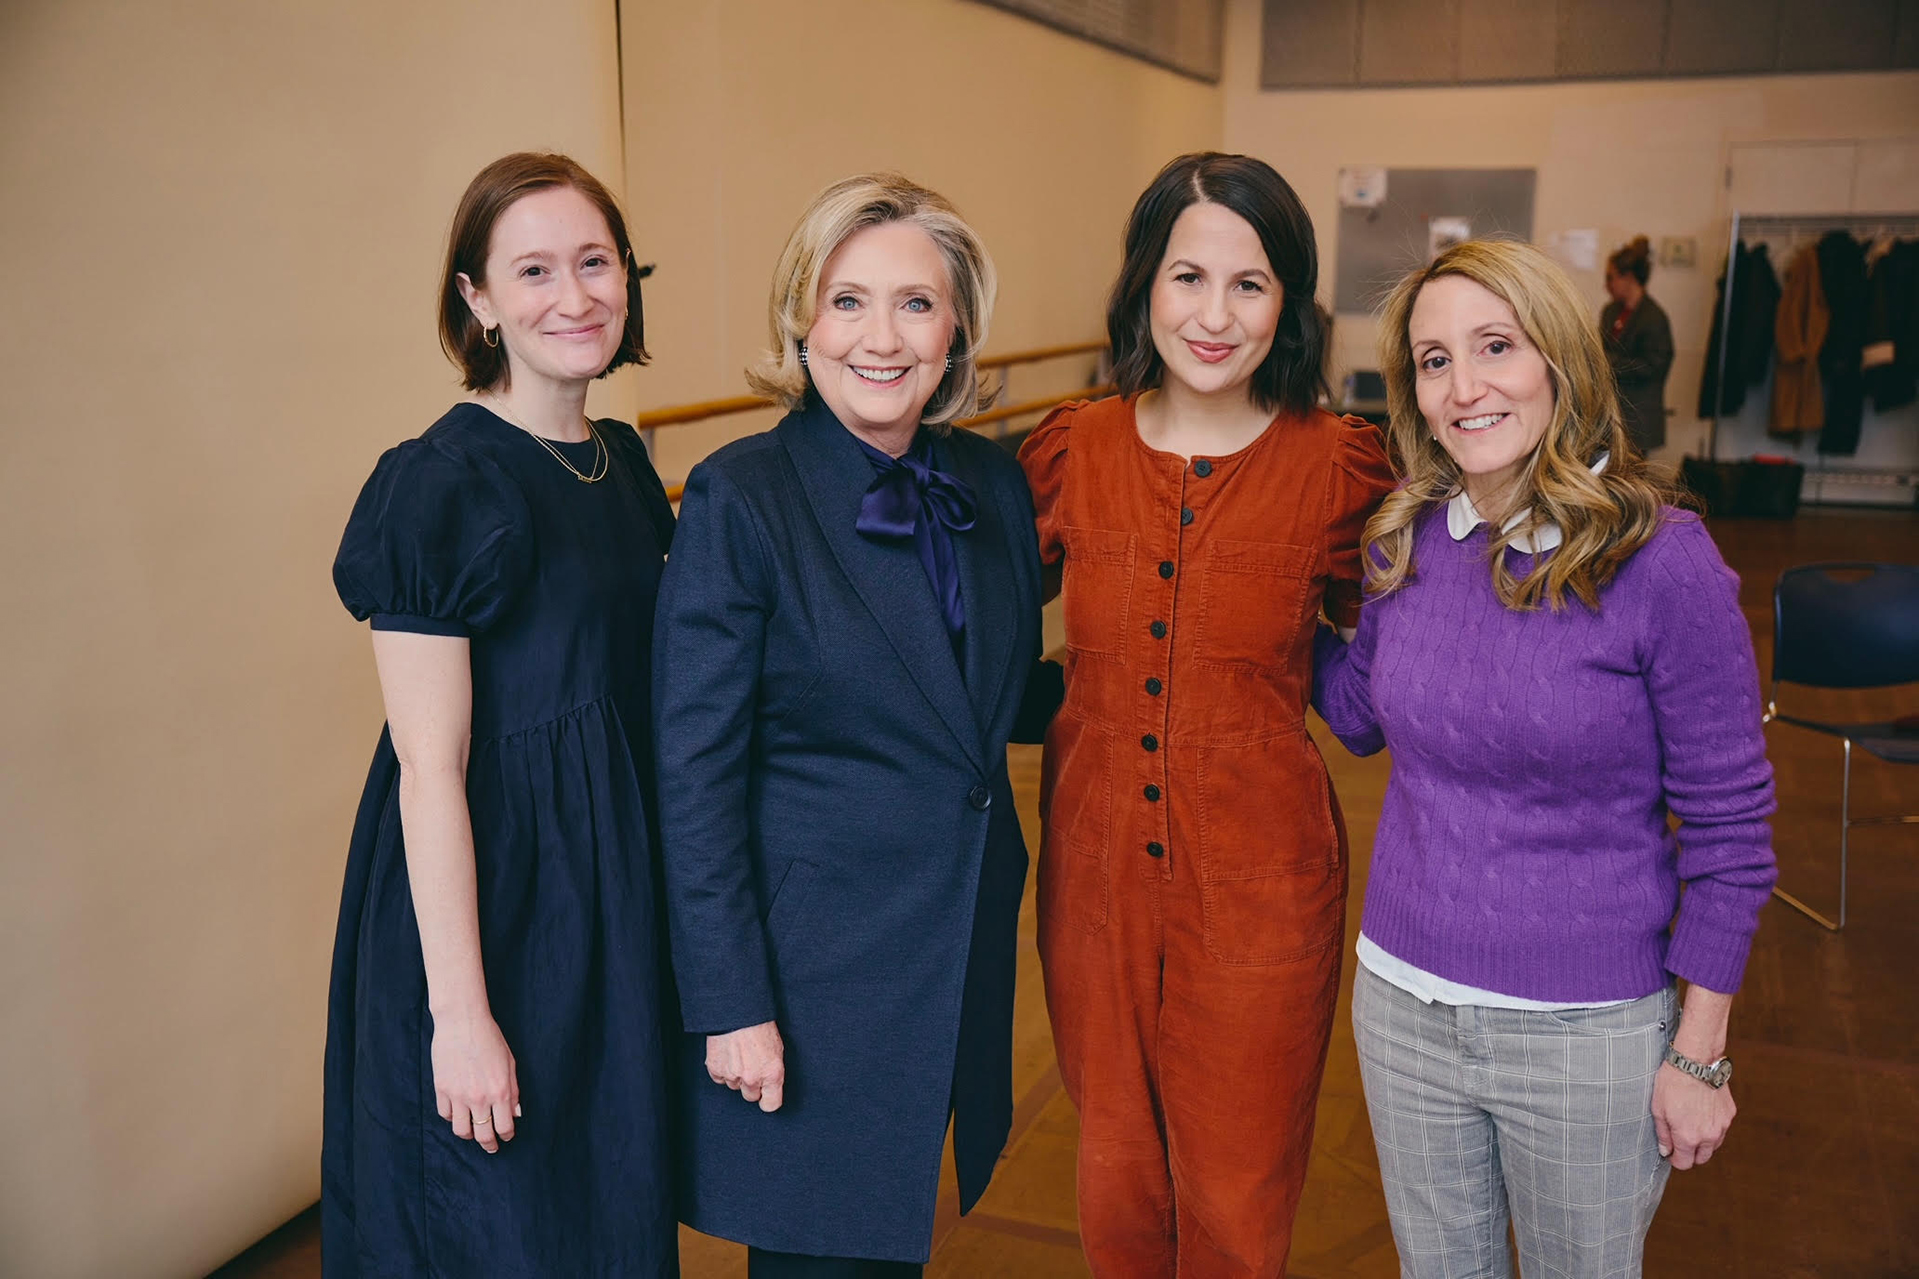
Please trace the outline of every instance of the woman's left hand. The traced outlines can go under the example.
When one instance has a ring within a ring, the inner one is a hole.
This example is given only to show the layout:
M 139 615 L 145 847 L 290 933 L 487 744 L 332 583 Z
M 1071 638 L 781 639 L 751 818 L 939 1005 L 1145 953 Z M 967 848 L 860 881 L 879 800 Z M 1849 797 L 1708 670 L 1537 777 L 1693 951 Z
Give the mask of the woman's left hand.
M 1655 1080 L 1652 1102 L 1652 1111 L 1661 1157 L 1669 1157 L 1673 1169 L 1682 1170 L 1707 1162 L 1723 1143 L 1736 1111 L 1729 1085 L 1717 1089 L 1684 1073 L 1668 1063 L 1661 1066 Z
M 1682 1170 L 1707 1162 L 1723 1143 L 1736 1111 L 1729 1085 L 1716 1089 L 1664 1062 L 1656 1074 L 1651 1107 L 1661 1157 L 1669 1158 L 1674 1169 Z M 1672 1043 L 1674 1050 L 1696 1062 L 1714 1062 L 1724 1055 L 1732 996 L 1688 983 L 1683 1009 Z

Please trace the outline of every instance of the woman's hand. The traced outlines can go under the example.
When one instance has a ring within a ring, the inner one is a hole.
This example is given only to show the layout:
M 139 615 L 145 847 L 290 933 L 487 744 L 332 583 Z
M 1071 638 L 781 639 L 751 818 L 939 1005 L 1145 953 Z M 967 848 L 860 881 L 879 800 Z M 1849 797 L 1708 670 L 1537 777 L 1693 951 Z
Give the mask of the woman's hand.
M 1729 1085 L 1716 1089 L 1665 1062 L 1656 1075 L 1651 1108 L 1661 1157 L 1669 1158 L 1674 1169 L 1682 1170 L 1707 1162 L 1722 1144 L 1736 1112 Z M 1724 1055 L 1732 996 L 1689 983 L 1672 1047 L 1694 1062 L 1712 1063 Z
M 757 1103 L 763 1112 L 776 1112 L 783 1103 L 784 1067 L 784 1048 L 776 1024 L 770 1021 L 725 1034 L 708 1035 L 705 1065 L 713 1081 L 741 1093 L 746 1100 Z
M 1661 1155 L 1669 1157 L 1673 1168 L 1680 1171 L 1707 1162 L 1722 1144 L 1737 1110 L 1728 1085 L 1717 1089 L 1682 1072 L 1668 1063 L 1661 1066 L 1655 1080 L 1652 1110 Z
M 431 1058 L 438 1114 L 451 1123 L 455 1137 L 476 1140 L 489 1153 L 497 1153 L 501 1143 L 513 1140 L 516 1120 L 521 1114 L 515 1061 L 497 1024 L 490 1015 L 482 1014 L 473 1017 L 434 1019 Z

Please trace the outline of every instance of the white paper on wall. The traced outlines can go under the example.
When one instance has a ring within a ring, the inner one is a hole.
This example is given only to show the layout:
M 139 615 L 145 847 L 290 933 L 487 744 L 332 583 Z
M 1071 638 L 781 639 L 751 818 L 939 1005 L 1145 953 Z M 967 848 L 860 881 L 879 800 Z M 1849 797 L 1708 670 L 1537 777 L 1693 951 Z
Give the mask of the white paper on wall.
M 1382 166 L 1351 166 L 1339 170 L 1338 193 L 1339 202 L 1342 207 L 1363 208 L 1376 208 L 1383 204 L 1387 194 L 1387 169 Z
M 1558 231 L 1548 235 L 1544 246 L 1549 254 L 1571 269 L 1589 271 L 1597 269 L 1599 248 L 1598 232 L 1596 228 L 1580 228 Z
M 1429 218 L 1428 227 L 1428 261 L 1434 259 L 1442 252 L 1453 245 L 1471 238 L 1471 220 L 1465 217 L 1445 216 Z

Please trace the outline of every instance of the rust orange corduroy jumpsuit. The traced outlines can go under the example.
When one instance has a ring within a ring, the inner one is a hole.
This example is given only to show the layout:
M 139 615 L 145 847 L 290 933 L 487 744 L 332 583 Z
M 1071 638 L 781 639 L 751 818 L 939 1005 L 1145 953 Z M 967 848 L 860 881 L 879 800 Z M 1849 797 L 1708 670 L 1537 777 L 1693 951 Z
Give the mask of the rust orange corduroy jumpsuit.
M 1284 1274 L 1337 994 L 1347 875 L 1344 828 L 1323 763 L 1306 729 L 1312 635 L 1322 603 L 1342 626 L 1357 621 L 1362 525 L 1392 482 L 1377 430 L 1323 413 L 1283 418 L 1236 455 L 1186 459 L 1149 448 L 1138 436 L 1130 400 L 1067 404 L 1042 423 L 1020 452 L 1035 497 L 1042 560 L 1064 570 L 1067 700 L 1048 733 L 1042 779 L 1039 938 L 1049 1008 L 1065 1085 L 1081 1116 L 1078 1191 L 1082 1244 L 1098 1279 L 1223 1279 Z

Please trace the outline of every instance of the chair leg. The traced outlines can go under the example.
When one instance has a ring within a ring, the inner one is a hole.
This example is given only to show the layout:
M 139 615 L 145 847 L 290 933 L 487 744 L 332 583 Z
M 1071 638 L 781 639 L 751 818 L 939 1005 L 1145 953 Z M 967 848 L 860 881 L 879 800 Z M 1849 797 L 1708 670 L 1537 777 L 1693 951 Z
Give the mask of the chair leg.
M 1852 744 L 1849 738 L 1842 738 L 1844 757 L 1840 844 L 1839 910 L 1836 922 L 1812 908 L 1791 894 L 1776 886 L 1772 893 L 1790 906 L 1829 931 L 1838 932 L 1844 928 L 1846 913 L 1847 874 L 1848 853 L 1850 771 Z
M 1852 741 L 1848 738 L 1843 738 L 1844 760 L 1842 783 L 1842 805 L 1840 859 L 1840 887 L 1838 925 L 1842 930 L 1846 920 L 1850 818 L 1850 774 L 1852 754 Z

